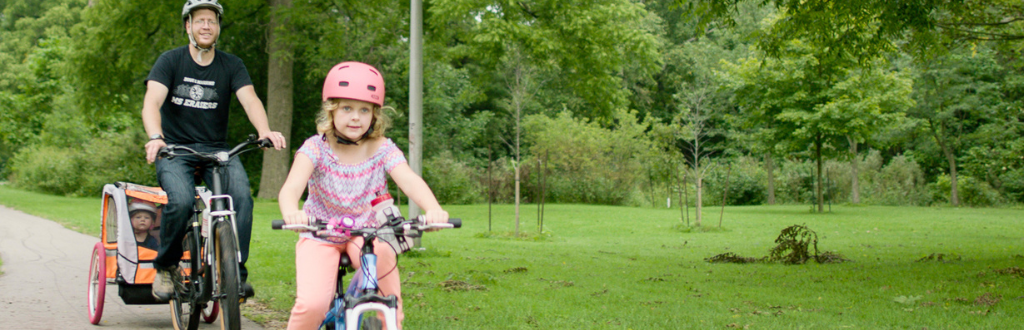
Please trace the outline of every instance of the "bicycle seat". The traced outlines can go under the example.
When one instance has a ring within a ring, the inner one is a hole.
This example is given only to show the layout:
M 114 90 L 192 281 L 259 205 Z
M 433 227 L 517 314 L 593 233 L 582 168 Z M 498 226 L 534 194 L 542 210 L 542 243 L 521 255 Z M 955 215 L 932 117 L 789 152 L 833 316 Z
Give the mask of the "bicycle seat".
M 347 253 L 342 253 L 340 258 L 339 267 L 342 267 L 347 269 L 351 269 L 352 267 L 351 261 L 350 258 Z

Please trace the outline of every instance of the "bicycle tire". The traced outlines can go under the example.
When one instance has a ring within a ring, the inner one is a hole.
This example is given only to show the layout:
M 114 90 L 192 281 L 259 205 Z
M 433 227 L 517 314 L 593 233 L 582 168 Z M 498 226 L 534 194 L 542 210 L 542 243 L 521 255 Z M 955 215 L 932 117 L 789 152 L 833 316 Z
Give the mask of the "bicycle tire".
M 186 276 L 179 277 L 183 281 L 180 283 L 175 283 L 175 290 L 174 294 L 169 302 L 172 316 L 173 323 L 172 324 L 175 330 L 194 330 L 198 329 L 199 323 L 203 310 L 203 303 L 198 301 L 202 299 L 198 293 L 203 282 L 199 273 L 202 257 L 199 246 L 194 241 L 194 235 L 196 231 L 189 231 L 182 242 L 184 251 L 188 251 L 190 255 L 189 265 L 191 270 L 187 276 L 187 284 L 184 280 Z
M 89 282 L 88 291 L 88 309 L 90 323 L 95 325 L 100 323 L 102 315 L 105 299 L 106 283 L 106 256 L 105 249 L 102 242 L 97 242 L 94 247 L 92 254 L 88 278 Z
M 231 223 L 226 221 L 217 221 L 215 226 L 216 244 L 214 248 L 215 252 L 214 274 L 220 295 L 221 325 L 221 330 L 239 330 L 241 321 L 239 305 L 240 305 L 239 296 L 239 266 L 236 239 Z
M 214 322 L 219 314 L 219 303 L 215 300 L 208 304 L 207 308 L 202 311 L 203 322 L 209 324 Z

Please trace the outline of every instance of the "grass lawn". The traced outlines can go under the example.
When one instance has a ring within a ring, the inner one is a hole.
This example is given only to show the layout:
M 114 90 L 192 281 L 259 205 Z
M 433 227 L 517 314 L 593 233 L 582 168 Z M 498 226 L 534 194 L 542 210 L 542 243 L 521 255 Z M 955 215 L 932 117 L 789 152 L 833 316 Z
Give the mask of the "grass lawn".
M 423 240 L 426 251 L 400 258 L 407 329 L 702 329 L 706 328 L 801 329 L 1017 329 L 1024 312 L 1024 282 L 1024 229 L 1021 209 L 982 209 L 860 206 L 833 206 L 830 214 L 811 214 L 807 205 L 727 207 L 722 230 L 683 232 L 677 228 L 679 210 L 582 205 L 546 205 L 545 234 L 525 239 L 508 238 L 514 229 L 514 206 L 494 205 L 492 234 L 488 234 L 488 205 L 448 206 L 451 216 L 463 218 L 464 228 L 430 233 Z M 280 218 L 274 201 L 257 201 L 250 268 L 258 299 L 270 312 L 247 310 L 247 315 L 268 323 L 285 318 L 294 298 L 294 233 L 269 230 L 269 220 Z M 836 264 L 711 264 L 703 259 L 729 251 L 749 258 L 766 256 L 782 228 L 801 223 L 818 233 L 818 249 L 842 254 L 852 262 Z M 0 185 L 0 204 L 55 220 L 87 234 L 98 235 L 100 199 L 55 197 L 23 192 Z M 521 231 L 536 233 L 536 205 L 522 207 Z M 706 208 L 705 227 L 718 225 L 718 208 Z

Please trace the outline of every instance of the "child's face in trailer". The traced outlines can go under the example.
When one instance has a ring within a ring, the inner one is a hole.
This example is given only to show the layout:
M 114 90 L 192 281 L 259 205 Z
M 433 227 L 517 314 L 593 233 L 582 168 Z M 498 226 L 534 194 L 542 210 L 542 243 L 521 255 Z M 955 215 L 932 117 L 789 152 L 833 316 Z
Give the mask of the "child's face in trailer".
M 134 231 L 139 232 L 148 231 L 151 227 L 153 223 L 153 219 L 149 213 L 145 212 L 136 212 L 135 215 L 131 216 L 131 220 Z
M 350 140 L 356 141 L 360 139 L 365 132 L 371 127 L 373 115 L 374 104 L 363 101 L 347 99 L 341 99 L 338 105 L 338 108 L 334 110 L 334 123 L 337 133 Z

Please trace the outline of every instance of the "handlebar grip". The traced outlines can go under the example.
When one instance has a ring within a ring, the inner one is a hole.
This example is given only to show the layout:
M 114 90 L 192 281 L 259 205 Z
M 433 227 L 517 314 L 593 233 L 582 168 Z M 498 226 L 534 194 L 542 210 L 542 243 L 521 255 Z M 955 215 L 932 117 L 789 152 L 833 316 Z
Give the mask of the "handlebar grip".
M 449 218 L 447 222 L 453 225 L 453 228 L 461 228 L 462 224 L 462 222 L 460 218 Z
M 283 220 L 273 220 L 272 223 L 272 229 L 277 230 L 282 229 L 285 224 L 285 221 Z
M 263 140 L 258 140 L 257 143 L 260 148 L 270 148 L 274 147 L 273 142 L 269 139 L 261 139 Z

